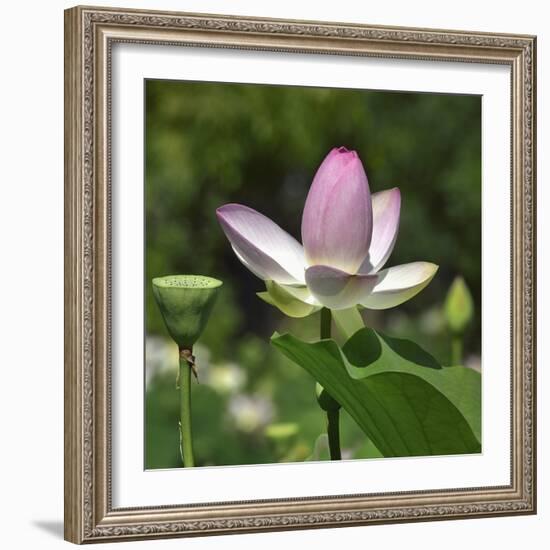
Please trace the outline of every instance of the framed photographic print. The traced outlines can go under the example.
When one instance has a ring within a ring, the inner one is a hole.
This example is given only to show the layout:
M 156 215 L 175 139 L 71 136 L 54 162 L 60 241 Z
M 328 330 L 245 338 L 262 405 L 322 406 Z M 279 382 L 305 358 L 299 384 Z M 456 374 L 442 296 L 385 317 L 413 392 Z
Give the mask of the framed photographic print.
M 77 7 L 65 11 L 65 258 L 65 538 L 75 543 L 536 513 L 535 478 L 535 37 L 101 8 Z

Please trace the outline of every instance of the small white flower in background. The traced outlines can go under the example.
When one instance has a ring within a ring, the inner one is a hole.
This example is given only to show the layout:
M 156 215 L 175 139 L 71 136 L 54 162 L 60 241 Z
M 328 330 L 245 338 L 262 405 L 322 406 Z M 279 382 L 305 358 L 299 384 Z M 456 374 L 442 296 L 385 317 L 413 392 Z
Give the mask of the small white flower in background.
M 223 363 L 221 364 L 211 365 L 207 376 L 204 378 L 204 383 L 207 384 L 220 394 L 233 394 L 242 390 L 246 383 L 247 379 L 245 371 L 237 365 L 233 363 Z M 201 377 L 201 384 L 203 381 Z
M 178 352 L 177 348 L 172 341 L 162 337 L 146 335 L 145 360 L 146 387 L 148 387 L 151 381 L 158 375 L 165 371 L 169 371 L 173 369 L 174 365 L 178 363 Z
M 145 359 L 146 387 L 147 389 L 156 376 L 171 372 L 176 376 L 176 370 L 174 366 L 178 364 L 179 360 L 178 350 L 173 341 L 160 336 L 146 335 Z M 210 352 L 208 348 L 200 344 L 195 344 L 193 351 L 197 364 L 200 365 L 199 380 L 208 376 L 208 372 L 210 368 Z
M 231 398 L 229 404 L 229 412 L 233 419 L 238 429 L 248 433 L 256 431 L 268 424 L 272 419 L 274 415 L 274 409 L 272 401 L 265 397 L 258 395 L 237 394 Z

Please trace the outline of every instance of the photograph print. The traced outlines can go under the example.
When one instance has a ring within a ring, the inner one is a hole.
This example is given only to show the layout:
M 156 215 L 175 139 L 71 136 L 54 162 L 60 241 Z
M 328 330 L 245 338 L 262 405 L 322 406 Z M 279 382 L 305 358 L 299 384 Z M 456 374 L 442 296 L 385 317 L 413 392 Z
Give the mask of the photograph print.
M 387 458 L 476 454 L 482 451 L 481 414 L 481 96 L 209 82 L 145 80 L 145 469 L 229 466 L 339 460 L 383 460 Z

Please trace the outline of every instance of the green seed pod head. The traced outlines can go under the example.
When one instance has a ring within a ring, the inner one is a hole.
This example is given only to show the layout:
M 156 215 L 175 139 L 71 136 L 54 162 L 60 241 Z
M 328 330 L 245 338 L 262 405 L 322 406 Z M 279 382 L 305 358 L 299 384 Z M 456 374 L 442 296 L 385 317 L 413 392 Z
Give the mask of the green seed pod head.
M 167 328 L 170 335 L 180 348 L 191 349 L 200 336 L 207 323 L 222 282 L 216 279 L 204 276 L 192 275 L 173 275 L 153 279 L 153 292 Z

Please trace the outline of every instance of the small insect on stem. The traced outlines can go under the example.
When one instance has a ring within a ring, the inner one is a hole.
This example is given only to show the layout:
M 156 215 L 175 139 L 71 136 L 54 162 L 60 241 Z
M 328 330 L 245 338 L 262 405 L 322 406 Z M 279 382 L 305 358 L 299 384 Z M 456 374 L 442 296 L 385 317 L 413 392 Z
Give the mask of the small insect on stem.
M 187 362 L 193 373 L 197 381 L 198 382 L 199 382 L 198 375 L 198 373 L 196 365 L 195 357 L 192 353 L 192 351 L 193 350 L 184 348 L 185 349 L 180 349 L 180 356 Z

